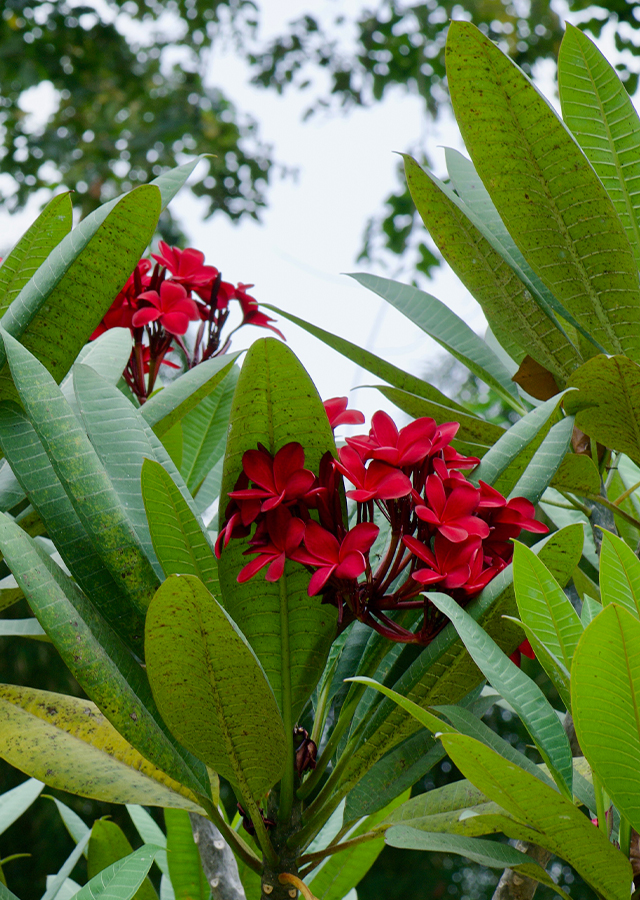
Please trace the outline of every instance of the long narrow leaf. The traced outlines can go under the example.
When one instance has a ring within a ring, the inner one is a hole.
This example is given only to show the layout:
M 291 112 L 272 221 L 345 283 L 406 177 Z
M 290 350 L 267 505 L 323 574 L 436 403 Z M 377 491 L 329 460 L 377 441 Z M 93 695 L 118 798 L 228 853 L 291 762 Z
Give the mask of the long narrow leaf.
M 44 786 L 42 782 L 32 778 L 14 788 L 0 795 L 0 835 L 4 832 L 13 822 L 23 814 L 39 796 Z
M 146 877 L 159 848 L 146 844 L 128 856 L 111 865 L 91 879 L 76 896 L 73 900 L 129 900 L 133 898 Z

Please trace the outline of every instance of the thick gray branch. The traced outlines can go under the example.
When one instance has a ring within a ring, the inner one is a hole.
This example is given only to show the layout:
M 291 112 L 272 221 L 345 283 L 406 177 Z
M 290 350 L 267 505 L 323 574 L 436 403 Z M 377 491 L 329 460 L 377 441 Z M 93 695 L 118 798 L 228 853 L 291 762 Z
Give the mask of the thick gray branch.
M 246 896 L 239 876 L 237 863 L 234 854 L 216 826 L 210 821 L 195 813 L 189 813 L 194 839 L 199 849 L 200 856 L 207 881 L 212 890 L 212 900 L 246 900 Z
M 493 895 L 492 900 L 532 900 L 538 885 L 536 880 L 510 869 L 505 869 Z M 538 863 L 545 868 L 551 857 L 552 853 L 534 844 L 524 841 L 517 841 L 515 845 L 518 850 L 525 853 Z

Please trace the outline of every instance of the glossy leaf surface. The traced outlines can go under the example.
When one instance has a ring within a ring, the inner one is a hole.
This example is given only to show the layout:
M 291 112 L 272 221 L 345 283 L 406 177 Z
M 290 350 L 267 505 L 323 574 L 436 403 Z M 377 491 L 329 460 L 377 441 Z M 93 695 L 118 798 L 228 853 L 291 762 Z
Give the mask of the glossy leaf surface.
M 104 819 L 94 821 L 88 846 L 87 875 L 90 880 L 109 866 L 118 861 L 132 854 L 132 847 L 121 828 L 114 822 Z M 134 900 L 157 900 L 157 894 L 148 878 L 141 884 L 134 896 Z

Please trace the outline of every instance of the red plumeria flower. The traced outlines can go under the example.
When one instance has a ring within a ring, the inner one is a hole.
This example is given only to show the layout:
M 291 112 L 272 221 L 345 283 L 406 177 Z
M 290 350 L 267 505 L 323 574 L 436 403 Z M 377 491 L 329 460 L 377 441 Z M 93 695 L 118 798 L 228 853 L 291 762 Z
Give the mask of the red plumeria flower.
M 248 450 L 243 455 L 243 470 L 256 487 L 231 491 L 229 496 L 237 501 L 259 501 L 259 511 L 265 513 L 283 503 L 287 504 L 301 499 L 311 492 L 317 477 L 304 467 L 304 450 L 298 442 L 291 442 L 280 449 L 273 458 L 264 448 L 257 450 Z
M 331 576 L 341 579 L 356 580 L 366 569 L 366 557 L 379 532 L 379 528 L 372 523 L 360 523 L 350 530 L 340 542 L 329 532 L 313 521 L 308 521 L 304 536 L 304 548 L 295 553 L 295 559 L 299 562 L 319 568 L 312 576 L 308 589 L 309 596 L 313 596 L 321 590 Z
M 347 492 L 347 497 L 360 502 L 365 502 L 372 499 L 381 500 L 396 499 L 411 493 L 412 487 L 409 478 L 398 469 L 377 460 L 372 461 L 366 470 L 358 452 L 350 446 L 339 448 L 339 460 L 334 463 L 337 469 L 355 486 L 356 490 Z
M 223 310 L 227 308 L 230 300 L 235 298 L 236 289 L 233 284 L 220 280 L 215 298 L 215 308 L 218 310 Z M 196 288 L 195 290 L 198 296 L 203 300 L 205 305 L 197 304 L 201 319 L 205 320 L 209 318 L 209 312 L 213 299 L 212 292 L 216 277 L 209 283 L 202 288 Z
M 259 311 L 257 301 L 247 293 L 247 290 L 253 287 L 253 284 L 248 284 L 238 283 L 235 293 L 235 299 L 239 300 L 243 315 L 242 325 L 253 325 L 266 328 L 277 334 L 282 340 L 286 340 L 283 334 L 275 327 L 269 323 L 276 320 Z
M 511 661 L 515 663 L 519 668 L 521 664 L 521 656 L 523 655 L 530 659 L 535 659 L 535 654 L 528 639 L 525 639 L 514 652 L 510 657 Z M 597 824 L 597 819 L 591 821 Z
M 480 459 L 476 457 L 466 457 L 460 454 L 454 447 L 448 445 L 443 448 L 443 457 L 446 464 L 449 469 L 472 469 L 479 465 Z
M 505 502 L 500 506 L 485 507 L 478 510 L 492 530 L 489 537 L 485 542 L 485 554 L 500 557 L 510 562 L 513 552 L 512 539 L 517 538 L 522 530 L 545 535 L 549 530 L 546 525 L 535 519 L 535 509 L 533 504 L 525 498 L 517 497 Z M 492 499 L 497 504 L 497 497 Z
M 435 420 L 425 417 L 417 419 L 399 431 L 390 416 L 382 411 L 377 411 L 372 418 L 372 426 L 368 436 L 357 436 L 347 439 L 347 443 L 359 452 L 363 461 L 370 459 L 376 459 L 394 466 L 412 466 L 424 460 L 432 451 L 434 438 L 437 432 Z
M 365 420 L 364 414 L 357 410 L 347 410 L 348 401 L 348 397 L 337 397 L 324 401 L 323 405 L 331 426 L 332 430 L 343 424 L 363 424 Z
M 168 245 L 163 241 L 159 241 L 160 254 L 151 254 L 155 260 L 171 272 L 173 281 L 183 285 L 188 289 L 194 289 L 212 282 L 218 274 L 216 267 L 204 265 L 204 253 L 193 248 L 187 248 L 183 250 Z
M 139 300 L 145 300 L 149 305 L 138 309 L 132 317 L 132 323 L 134 327 L 142 327 L 158 320 L 166 332 L 175 335 L 185 335 L 190 321 L 199 318 L 196 303 L 188 297 L 186 289 L 180 284 L 164 281 L 160 286 L 160 294 L 156 291 L 147 291 L 139 295 Z
M 300 544 L 305 533 L 305 523 L 300 519 L 292 516 L 287 507 L 279 506 L 266 514 L 266 535 L 261 534 L 251 540 L 252 547 L 244 553 L 259 553 L 257 557 L 243 567 L 237 577 L 239 583 L 245 582 L 251 578 L 264 567 L 269 566 L 265 577 L 267 581 L 272 582 L 277 581 L 283 574 L 286 559 L 294 557 L 296 551 Z
M 453 542 L 465 541 L 470 536 L 485 538 L 489 536 L 490 529 L 486 522 L 471 514 L 476 510 L 480 492 L 470 483 L 458 483 L 454 480 L 453 489 L 445 490 L 445 482 L 435 473 L 426 478 L 425 493 L 427 504 L 416 505 L 415 511 L 418 518 L 434 526 L 444 537 Z
M 412 573 L 412 578 L 421 584 L 435 584 L 440 583 L 442 587 L 451 590 L 463 587 L 470 577 L 470 561 L 481 549 L 481 541 L 476 538 L 463 542 L 453 543 L 438 534 L 435 539 L 433 551 L 423 543 L 411 536 L 403 536 L 403 543 L 416 557 L 427 564 L 427 568 L 418 569 Z
M 147 274 L 151 268 L 150 260 L 141 259 L 138 263 L 134 271 L 116 297 L 100 324 L 91 336 L 90 341 L 94 340 L 107 330 L 117 327 L 131 328 L 133 315 L 137 308 L 137 295 L 136 282 L 144 288 L 149 287 L 150 279 Z

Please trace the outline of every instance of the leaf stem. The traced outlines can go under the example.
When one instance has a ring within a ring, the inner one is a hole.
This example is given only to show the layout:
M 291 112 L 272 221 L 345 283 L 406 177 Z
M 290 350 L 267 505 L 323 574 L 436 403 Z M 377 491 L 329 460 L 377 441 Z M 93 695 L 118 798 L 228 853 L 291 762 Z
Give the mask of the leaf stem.
M 620 849 L 628 859 L 630 856 L 631 830 L 631 824 L 627 817 L 623 815 L 620 816 L 619 835 L 619 839 Z
M 586 495 L 586 498 L 598 503 L 615 514 L 619 516 L 640 531 L 640 520 L 635 518 L 606 498 L 601 495 L 595 495 L 590 494 Z
M 301 866 L 312 863 L 308 871 L 312 870 L 316 864 L 326 857 L 366 842 L 384 837 L 381 830 L 376 832 L 369 832 L 338 844 L 332 844 L 320 851 L 304 855 L 297 860 L 299 866 Z M 305 876 L 309 873 L 306 871 L 301 875 Z
M 613 503 L 614 506 L 618 507 L 633 493 L 640 487 L 640 481 L 638 481 L 622 493 Z

